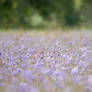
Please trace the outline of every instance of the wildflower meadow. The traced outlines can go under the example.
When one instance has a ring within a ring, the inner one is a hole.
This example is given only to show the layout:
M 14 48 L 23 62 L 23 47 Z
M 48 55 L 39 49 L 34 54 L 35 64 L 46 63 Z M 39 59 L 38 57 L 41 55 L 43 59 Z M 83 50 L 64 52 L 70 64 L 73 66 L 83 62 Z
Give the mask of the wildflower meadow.
M 92 32 L 90 31 L 86 31 L 58 32 L 38 32 L 32 31 L 34 32 L 19 32 L 21 33 L 13 32 L 0 32 L 0 92 L 92 92 Z

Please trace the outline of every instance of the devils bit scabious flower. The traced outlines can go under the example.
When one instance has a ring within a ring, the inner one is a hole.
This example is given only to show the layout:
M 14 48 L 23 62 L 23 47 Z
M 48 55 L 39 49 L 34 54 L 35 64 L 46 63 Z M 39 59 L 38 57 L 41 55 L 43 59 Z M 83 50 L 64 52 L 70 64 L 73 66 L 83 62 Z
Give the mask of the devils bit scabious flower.
M 2 55 L 1 51 L 0 54 L 1 55 Z
M 92 85 L 92 75 L 90 75 L 88 79 L 88 83 L 91 87 Z
M 74 75 L 78 74 L 79 72 L 79 71 L 78 67 L 74 67 L 71 71 L 71 74 Z
M 90 36 L 92 33 L 86 35 L 85 33 L 80 34 L 80 32 L 75 32 L 72 34 L 73 32 L 69 32 L 69 34 L 61 33 L 56 36 L 56 35 L 52 33 L 48 34 L 41 33 L 41 34 L 34 32 L 30 33 L 31 32 L 26 33 L 16 33 L 11 35 L 11 33 L 5 34 L 7 33 L 0 33 L 0 91 L 2 86 L 6 91 L 4 92 L 13 92 L 11 91 L 18 92 L 66 92 L 92 92 L 92 43 L 91 41 L 92 37 Z

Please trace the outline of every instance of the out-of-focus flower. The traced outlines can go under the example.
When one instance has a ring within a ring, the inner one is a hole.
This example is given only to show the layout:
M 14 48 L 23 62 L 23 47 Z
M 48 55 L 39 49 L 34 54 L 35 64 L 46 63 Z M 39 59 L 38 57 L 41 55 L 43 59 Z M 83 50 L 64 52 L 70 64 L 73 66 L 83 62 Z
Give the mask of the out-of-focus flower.
M 88 83 L 92 88 L 92 75 L 90 75 L 88 79 Z
M 71 74 L 74 75 L 78 74 L 79 72 L 79 71 L 78 67 L 74 67 L 71 71 Z

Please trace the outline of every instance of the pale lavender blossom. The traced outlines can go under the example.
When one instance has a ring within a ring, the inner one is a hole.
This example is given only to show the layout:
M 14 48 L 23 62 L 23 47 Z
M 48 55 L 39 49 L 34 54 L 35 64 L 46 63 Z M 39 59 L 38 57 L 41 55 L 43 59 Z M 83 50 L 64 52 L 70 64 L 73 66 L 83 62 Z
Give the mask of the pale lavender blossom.
M 79 71 L 78 67 L 74 67 L 71 71 L 71 74 L 74 75 L 78 74 L 79 72 Z

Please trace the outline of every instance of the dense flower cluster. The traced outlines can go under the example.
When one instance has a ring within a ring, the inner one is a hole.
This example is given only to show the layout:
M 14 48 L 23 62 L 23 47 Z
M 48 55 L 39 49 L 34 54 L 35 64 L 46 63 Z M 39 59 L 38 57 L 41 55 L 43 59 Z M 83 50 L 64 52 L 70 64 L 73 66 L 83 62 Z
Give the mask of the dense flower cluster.
M 8 33 L 1 33 L 0 36 L 0 92 L 92 92 L 92 38 L 90 33 L 86 34 L 85 32 L 76 32 L 65 34 L 67 33 L 44 33 L 38 33 L 34 32 L 32 33 L 27 33 L 23 34 L 23 33 L 18 34 Z

